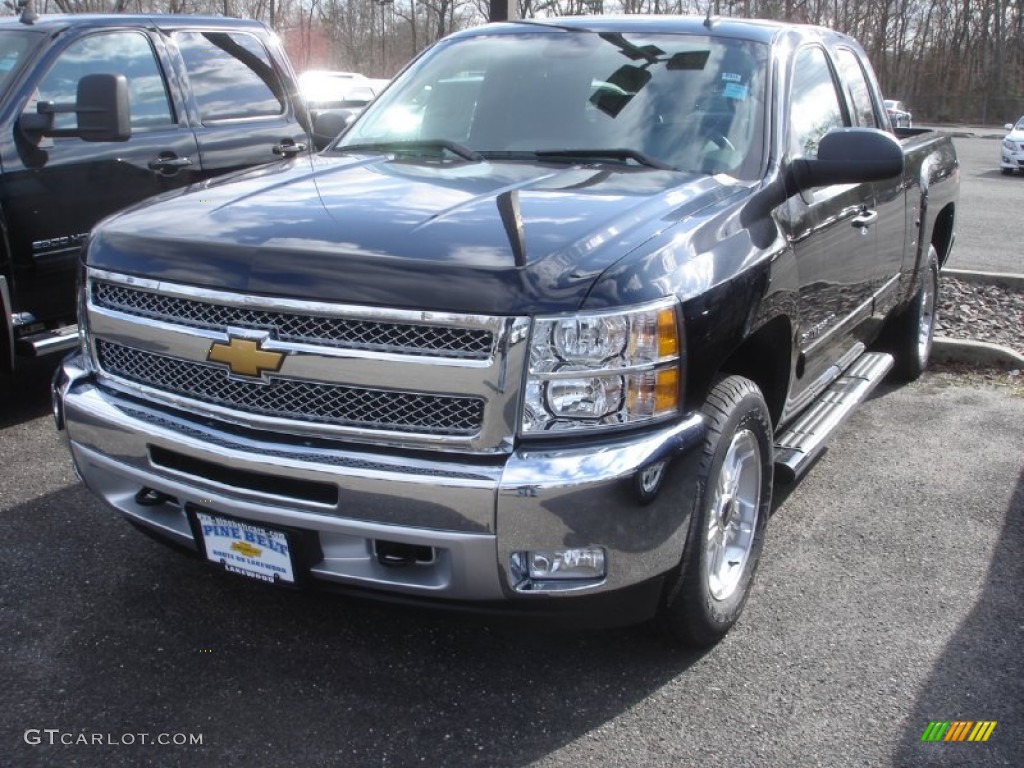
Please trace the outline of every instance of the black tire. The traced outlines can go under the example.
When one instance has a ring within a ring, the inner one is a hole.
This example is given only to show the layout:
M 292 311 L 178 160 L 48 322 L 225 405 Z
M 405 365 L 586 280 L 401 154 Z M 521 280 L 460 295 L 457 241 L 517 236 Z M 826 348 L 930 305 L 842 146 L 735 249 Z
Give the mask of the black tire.
M 1010 168 L 1006 168 L 1004 167 L 1000 169 L 1002 174 L 1005 175 L 1012 175 L 1014 172 L 1014 170 Z
M 922 276 L 921 284 L 910 305 L 893 320 L 889 346 L 895 357 L 894 373 L 901 381 L 908 382 L 918 379 L 927 367 L 930 356 L 937 314 L 939 283 L 939 270 L 937 253 L 934 246 L 929 246 L 928 258 Z
M 695 648 L 707 648 L 718 642 L 736 622 L 745 604 L 762 551 L 766 521 L 770 511 L 773 471 L 773 429 L 766 403 L 758 386 L 742 376 L 729 376 L 718 380 L 701 408 L 708 428 L 700 468 L 699 496 L 690 519 L 687 543 L 679 566 L 667 581 L 658 620 L 670 639 Z M 733 561 L 723 559 L 728 541 L 734 544 L 732 556 L 742 559 Z

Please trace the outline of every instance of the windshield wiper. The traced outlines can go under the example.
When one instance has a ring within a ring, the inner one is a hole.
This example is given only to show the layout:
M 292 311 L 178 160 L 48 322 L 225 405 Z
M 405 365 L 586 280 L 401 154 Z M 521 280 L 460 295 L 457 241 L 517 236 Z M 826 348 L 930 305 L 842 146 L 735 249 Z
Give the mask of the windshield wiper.
M 603 149 L 575 149 L 541 150 L 533 152 L 538 159 L 547 160 L 602 159 L 631 160 L 643 166 L 663 170 L 676 170 L 676 169 L 638 150 L 627 148 L 607 148 Z
M 458 143 L 441 139 L 432 139 L 428 140 L 392 141 L 372 142 L 368 143 L 338 146 L 333 147 L 332 151 L 345 152 L 371 151 L 388 152 L 420 152 L 434 150 L 445 150 L 467 161 L 480 162 L 484 160 L 484 156 L 470 148 Z

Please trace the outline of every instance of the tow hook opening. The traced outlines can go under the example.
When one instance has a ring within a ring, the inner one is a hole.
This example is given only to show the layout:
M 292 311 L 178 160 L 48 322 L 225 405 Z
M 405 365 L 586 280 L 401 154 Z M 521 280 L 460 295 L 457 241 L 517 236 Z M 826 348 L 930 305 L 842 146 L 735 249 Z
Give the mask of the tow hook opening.
M 380 564 L 390 567 L 403 567 L 415 565 L 428 565 L 434 563 L 436 559 L 436 554 L 434 548 L 428 546 L 418 545 L 382 540 L 374 540 L 373 544 L 375 557 Z
M 136 504 L 145 507 L 152 507 L 159 506 L 168 502 L 174 504 L 178 503 L 176 498 L 172 496 L 150 488 L 145 487 L 136 493 L 134 499 Z

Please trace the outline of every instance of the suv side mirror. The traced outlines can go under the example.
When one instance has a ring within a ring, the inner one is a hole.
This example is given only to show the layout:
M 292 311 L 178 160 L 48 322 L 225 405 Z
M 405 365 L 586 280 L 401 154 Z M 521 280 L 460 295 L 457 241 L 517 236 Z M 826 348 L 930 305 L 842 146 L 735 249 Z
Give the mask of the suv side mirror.
M 127 141 L 131 136 L 129 100 L 127 81 L 124 75 L 94 74 L 85 76 L 79 80 L 75 110 L 78 115 L 78 131 L 81 138 L 86 141 L 102 142 Z
M 122 75 L 106 74 L 90 74 L 82 77 L 78 84 L 75 104 L 59 104 L 51 102 L 39 102 L 35 114 L 27 112 L 21 115 L 17 124 L 23 133 L 57 137 L 77 137 L 90 142 L 119 142 L 128 140 L 131 136 L 129 98 L 126 78 Z M 77 113 L 77 127 L 69 129 L 53 129 L 54 115 L 67 113 Z
M 333 109 L 316 113 L 313 119 L 313 133 L 314 145 L 318 151 L 325 148 L 350 126 L 355 119 L 357 113 L 344 109 Z

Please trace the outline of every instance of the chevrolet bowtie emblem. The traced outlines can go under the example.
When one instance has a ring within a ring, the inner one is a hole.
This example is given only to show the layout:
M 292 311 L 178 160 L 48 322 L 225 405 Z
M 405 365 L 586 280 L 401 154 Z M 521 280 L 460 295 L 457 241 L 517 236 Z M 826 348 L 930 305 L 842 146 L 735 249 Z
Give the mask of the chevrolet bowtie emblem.
M 285 354 L 260 349 L 260 342 L 248 339 L 230 337 L 227 344 L 216 342 L 211 345 L 207 357 L 208 361 L 226 364 L 233 374 L 251 377 L 259 377 L 263 371 L 277 372 L 281 367 Z

